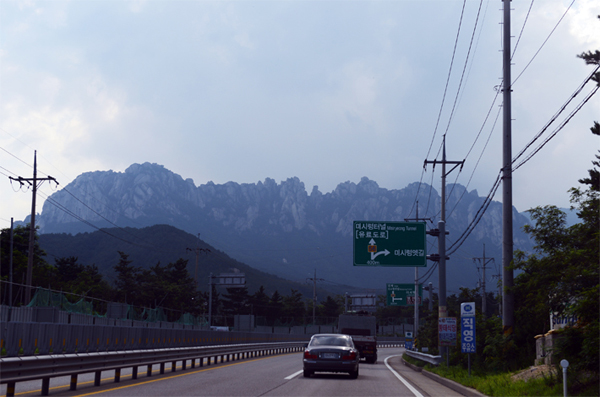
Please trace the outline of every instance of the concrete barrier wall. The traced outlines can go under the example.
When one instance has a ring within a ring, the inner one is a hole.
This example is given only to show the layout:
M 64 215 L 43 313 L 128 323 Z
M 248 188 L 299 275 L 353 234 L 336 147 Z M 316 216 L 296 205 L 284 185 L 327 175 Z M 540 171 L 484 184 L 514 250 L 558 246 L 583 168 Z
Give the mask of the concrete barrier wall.
M 69 313 L 54 309 L 21 307 L 13 309 L 3 305 L 0 309 L 0 346 L 4 348 L 8 357 L 20 356 L 69 353 L 119 351 L 142 349 L 182 347 L 227 344 L 308 341 L 313 334 L 337 332 L 334 326 L 310 326 L 278 327 L 258 326 L 252 331 L 225 331 L 209 330 L 204 326 L 164 322 L 146 322 L 104 317 L 98 317 L 75 313 Z M 408 330 L 409 326 L 397 326 L 392 331 Z M 393 337 L 389 338 L 379 337 L 379 341 L 399 339 Z
M 28 356 L 38 354 L 59 354 L 106 351 L 122 351 L 140 349 L 186 347 L 194 346 L 251 343 L 286 342 L 309 340 L 307 335 L 283 333 L 238 332 L 216 331 L 177 328 L 173 329 L 126 326 L 117 326 L 28 322 L 10 322 L 2 321 L 0 325 L 0 343 L 6 350 L 7 356 L 12 357 L 23 355 Z

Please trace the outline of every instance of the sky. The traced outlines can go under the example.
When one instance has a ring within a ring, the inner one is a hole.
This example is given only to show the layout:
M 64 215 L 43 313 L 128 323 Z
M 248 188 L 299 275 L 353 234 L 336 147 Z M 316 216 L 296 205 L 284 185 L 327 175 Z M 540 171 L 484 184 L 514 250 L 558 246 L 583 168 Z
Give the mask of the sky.
M 466 160 L 461 171 L 455 169 L 447 179 L 487 196 L 502 166 L 502 95 L 497 95 L 502 80 L 501 1 L 400 1 L 12 1 L 0 1 L 0 228 L 9 227 L 11 217 L 20 221 L 31 212 L 31 191 L 22 189 L 8 177 L 32 178 L 34 149 L 37 153 L 38 177 L 53 176 L 60 186 L 45 181 L 39 188 L 36 209 L 41 212 L 44 199 L 85 172 L 104 170 L 122 172 L 133 163 L 155 162 L 197 184 L 256 183 L 270 177 L 278 182 L 298 176 L 310 194 L 315 185 L 324 194 L 346 181 L 358 183 L 365 175 L 386 189 L 400 189 L 414 182 L 424 181 L 441 191 L 441 167 L 423 169 L 424 160 L 441 160 L 442 136 L 446 137 L 447 160 Z M 576 55 L 600 48 L 600 3 L 596 0 L 515 0 L 511 2 L 512 94 L 512 152 L 515 157 L 545 126 L 594 70 Z M 542 149 L 513 173 L 513 204 L 519 212 L 541 205 L 569 206 L 569 189 L 586 175 L 600 146 L 600 140 L 589 131 L 594 121 L 600 121 L 600 95 L 593 96 L 563 128 L 558 127 L 593 88 L 591 81 L 531 148 L 558 132 Z M 494 198 L 501 202 L 501 189 Z

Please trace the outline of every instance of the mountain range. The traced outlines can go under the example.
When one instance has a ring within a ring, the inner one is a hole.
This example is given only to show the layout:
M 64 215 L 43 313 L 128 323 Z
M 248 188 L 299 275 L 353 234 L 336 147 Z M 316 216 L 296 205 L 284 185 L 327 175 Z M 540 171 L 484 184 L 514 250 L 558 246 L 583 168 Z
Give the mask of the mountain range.
M 309 194 L 301 180 L 294 177 L 278 183 L 272 179 L 249 184 L 230 182 L 223 184 L 207 183 L 196 187 L 192 179 L 185 179 L 158 164 L 145 163 L 132 165 L 123 172 L 99 171 L 84 173 L 46 200 L 37 222 L 41 233 L 82 233 L 108 227 L 124 227 L 142 228 L 154 225 L 165 224 L 182 230 L 253 268 L 290 280 L 301 282 L 316 278 L 318 282 L 349 286 L 362 290 L 384 290 L 386 283 L 414 283 L 415 268 L 353 267 L 353 221 L 403 221 L 407 218 L 432 218 L 428 228 L 437 227 L 441 204 L 439 193 L 427 184 L 412 183 L 401 189 L 386 189 L 364 176 L 359 183 L 342 182 L 331 192 L 321 193 L 315 185 Z M 480 261 L 473 259 L 482 256 L 484 245 L 487 259 L 493 258 L 486 272 L 488 290 L 496 290 L 497 275 L 501 273 L 502 203 L 492 201 L 480 221 L 465 241 L 447 262 L 447 288 L 449 293 L 458 292 L 459 287 L 475 288 L 481 277 Z M 476 215 L 485 199 L 474 190 L 469 192 L 460 184 L 448 184 L 447 189 L 446 213 L 447 246 L 456 241 Z M 513 209 L 514 248 L 529 251 L 533 248 L 530 239 L 522 230 L 529 218 Z M 432 282 L 436 287 L 438 280 L 434 262 L 428 262 L 427 268 L 419 268 L 421 282 Z M 428 253 L 437 253 L 437 239 L 427 236 Z

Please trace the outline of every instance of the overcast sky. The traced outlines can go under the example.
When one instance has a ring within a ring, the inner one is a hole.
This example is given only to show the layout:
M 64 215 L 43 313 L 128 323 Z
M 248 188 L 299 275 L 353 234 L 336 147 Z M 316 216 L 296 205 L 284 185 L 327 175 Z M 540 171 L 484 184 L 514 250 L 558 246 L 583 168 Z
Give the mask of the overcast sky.
M 37 149 L 39 176 L 52 175 L 64 187 L 81 173 L 98 170 L 124 171 L 132 163 L 155 162 L 199 185 L 212 182 L 255 183 L 269 177 L 278 182 L 297 175 L 310 193 L 314 184 L 325 194 L 344 181 L 359 182 L 364 175 L 390 190 L 423 180 L 440 190 L 440 168 L 422 173 L 424 160 L 442 159 L 439 153 L 442 137 L 446 133 L 448 160 L 466 160 L 462 173 L 454 172 L 448 177 L 485 197 L 491 188 L 502 165 L 502 117 L 495 123 L 502 97 L 495 94 L 502 77 L 501 1 L 232 1 L 0 1 L 0 227 L 9 227 L 11 217 L 21 221 L 31 210 L 31 192 L 20 192 L 7 176 L 32 177 L 33 155 Z M 575 56 L 585 51 L 600 49 L 600 1 L 584 0 L 570 0 L 535 0 L 524 27 L 531 1 L 513 0 L 512 7 L 513 61 L 513 156 L 519 153 L 572 95 L 594 68 Z M 520 212 L 539 205 L 569 206 L 568 189 L 587 173 L 600 142 L 589 130 L 595 120 L 600 121 L 600 95 L 594 96 L 559 133 L 513 176 L 513 203 Z M 594 86 L 590 83 L 538 142 L 547 138 Z M 46 181 L 41 187 L 37 207 L 40 212 L 45 197 L 54 191 Z M 454 48 L 464 3 L 464 11 L 455 53 Z

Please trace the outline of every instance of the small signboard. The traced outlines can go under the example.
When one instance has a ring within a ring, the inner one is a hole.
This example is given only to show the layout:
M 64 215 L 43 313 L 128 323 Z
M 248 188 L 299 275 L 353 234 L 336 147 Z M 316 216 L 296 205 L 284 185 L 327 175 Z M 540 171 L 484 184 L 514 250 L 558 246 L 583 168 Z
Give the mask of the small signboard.
M 475 302 L 467 302 L 461 304 L 461 353 L 476 353 L 476 337 L 475 314 Z
M 414 305 L 415 293 L 415 284 L 395 284 L 387 283 L 386 286 L 387 306 L 399 306 Z M 422 302 L 421 298 L 422 294 L 422 284 L 419 284 L 419 292 L 418 303 L 420 306 Z
M 461 317 L 461 353 L 476 353 L 476 336 L 475 317 Z
M 353 240 L 354 266 L 383 266 L 406 267 L 423 267 L 427 266 L 426 249 L 426 236 L 425 223 L 413 222 L 356 221 L 355 221 L 353 225 L 354 236 Z
M 405 332 L 405 349 L 410 350 L 414 349 L 413 348 L 413 333 L 409 331 Z
M 352 309 L 358 309 L 366 307 L 375 307 L 376 305 L 377 298 L 375 294 L 354 294 L 349 296 L 351 301 L 350 305 Z
M 228 287 L 241 287 L 245 286 L 245 273 L 232 273 L 228 274 L 224 273 L 214 277 L 218 279 L 217 285 Z
M 438 330 L 439 346 L 456 346 L 457 338 L 457 324 L 456 317 L 439 317 L 438 320 Z

